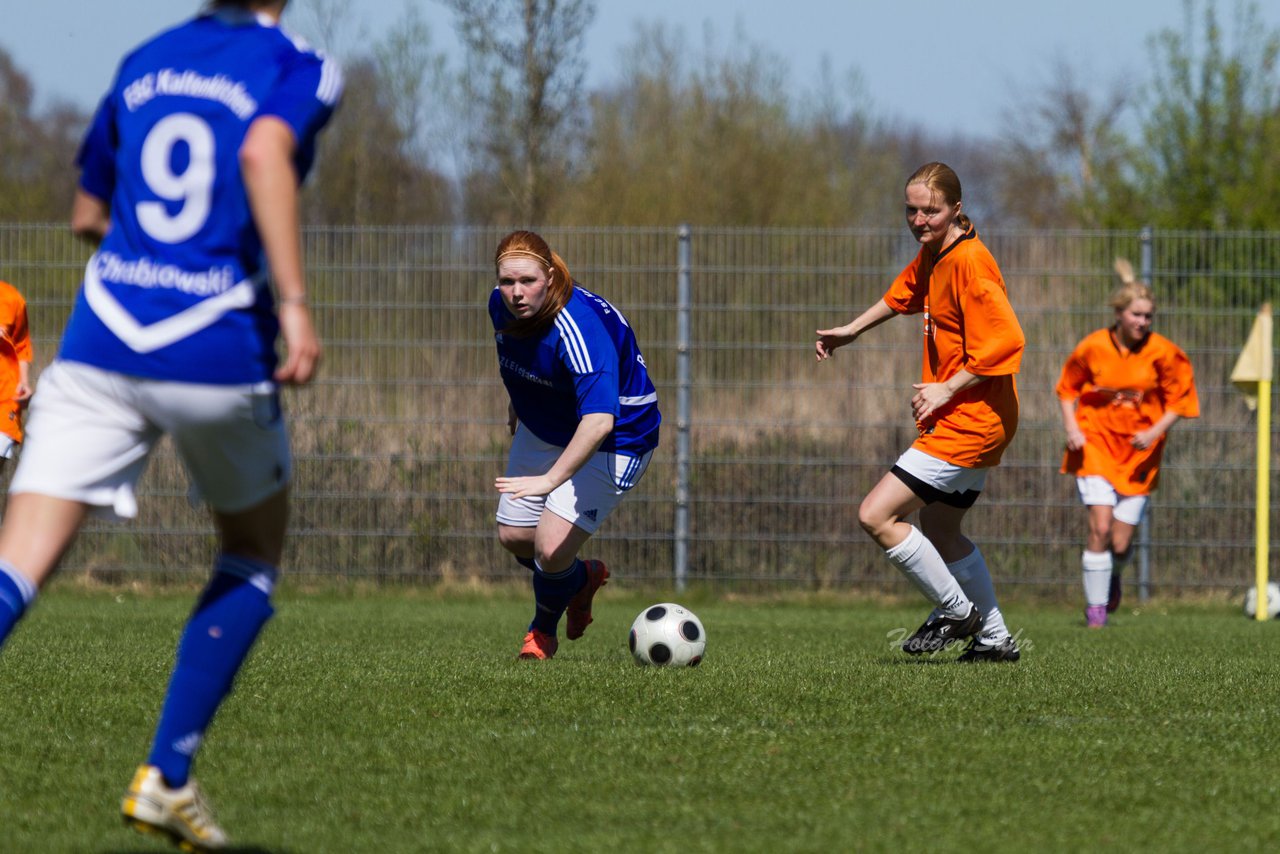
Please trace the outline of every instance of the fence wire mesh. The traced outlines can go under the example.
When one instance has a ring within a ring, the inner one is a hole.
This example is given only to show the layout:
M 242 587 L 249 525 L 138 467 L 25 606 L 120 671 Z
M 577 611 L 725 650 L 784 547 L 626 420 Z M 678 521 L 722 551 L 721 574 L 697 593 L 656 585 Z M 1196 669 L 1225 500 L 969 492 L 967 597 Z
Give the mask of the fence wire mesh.
M 721 590 L 783 585 L 817 589 L 902 583 L 856 523 L 857 503 L 915 435 L 907 400 L 920 371 L 919 321 L 895 318 L 822 365 L 813 360 L 814 330 L 846 321 L 876 300 L 915 251 L 905 230 L 690 229 L 690 339 L 682 345 L 677 316 L 678 229 L 543 229 L 579 281 L 618 304 L 634 326 L 661 397 L 663 440 L 646 477 L 589 547 L 632 583 L 658 586 L 672 580 L 677 482 L 675 376 L 682 346 L 690 355 L 687 580 Z M 314 228 L 305 234 L 312 301 L 326 347 L 323 373 L 314 386 L 286 393 L 296 459 L 288 572 L 312 576 L 424 582 L 518 578 L 525 573 L 495 543 L 493 478 L 503 470 L 507 446 L 506 409 L 485 304 L 492 285 L 492 252 L 504 231 L 485 228 Z M 1280 282 L 1280 233 L 1148 232 L 1159 331 L 1185 348 L 1195 366 L 1203 416 L 1174 427 L 1149 522 L 1148 558 L 1154 588 L 1246 588 L 1253 574 L 1255 418 L 1227 378 L 1256 312 Z M 1058 473 L 1064 437 L 1053 389 L 1062 362 L 1083 334 L 1110 323 L 1114 256 L 1140 257 L 1140 232 L 992 232 L 982 236 L 1001 265 L 1029 344 L 1018 381 L 1023 412 L 1017 437 L 967 522 L 1001 583 L 1076 586 L 1086 521 L 1070 478 Z M 205 511 L 188 505 L 182 468 L 165 443 L 144 478 L 140 518 L 127 525 L 91 523 L 67 559 L 65 569 L 111 578 L 199 569 L 210 562 L 213 539 Z M 39 367 L 51 361 L 89 251 L 59 226 L 0 225 L 0 275 L 27 295 Z

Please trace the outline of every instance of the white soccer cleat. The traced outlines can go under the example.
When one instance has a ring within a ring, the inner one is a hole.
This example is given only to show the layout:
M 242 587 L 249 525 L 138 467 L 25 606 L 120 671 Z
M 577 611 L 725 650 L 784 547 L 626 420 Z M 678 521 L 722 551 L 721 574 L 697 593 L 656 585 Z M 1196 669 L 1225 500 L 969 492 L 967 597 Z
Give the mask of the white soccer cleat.
M 121 810 L 125 823 L 140 832 L 166 836 L 182 850 L 190 852 L 210 851 L 224 848 L 228 842 L 227 836 L 214 821 L 212 812 L 194 780 L 179 788 L 171 788 L 166 785 L 158 768 L 150 765 L 143 765 L 138 768 L 122 802 Z

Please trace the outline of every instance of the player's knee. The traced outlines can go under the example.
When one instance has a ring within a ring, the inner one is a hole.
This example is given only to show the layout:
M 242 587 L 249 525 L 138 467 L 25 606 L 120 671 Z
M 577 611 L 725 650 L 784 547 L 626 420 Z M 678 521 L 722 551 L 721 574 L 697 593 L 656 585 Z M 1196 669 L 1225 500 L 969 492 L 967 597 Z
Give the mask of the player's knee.
M 1091 523 L 1089 533 L 1089 542 L 1090 550 L 1095 551 L 1102 551 L 1110 548 L 1112 539 L 1112 527 L 1109 521 L 1107 522 L 1095 522 Z
M 539 545 L 535 550 L 535 557 L 538 566 L 543 573 L 550 575 L 558 575 L 568 569 L 574 562 L 577 555 L 562 548 L 550 549 Z
M 498 539 L 503 548 L 519 557 L 529 556 L 532 550 L 532 544 L 529 530 L 507 525 L 498 525 Z
M 882 541 L 892 527 L 896 520 L 891 514 L 886 513 L 881 509 L 865 500 L 859 508 L 858 517 L 859 524 L 866 533 L 878 542 Z

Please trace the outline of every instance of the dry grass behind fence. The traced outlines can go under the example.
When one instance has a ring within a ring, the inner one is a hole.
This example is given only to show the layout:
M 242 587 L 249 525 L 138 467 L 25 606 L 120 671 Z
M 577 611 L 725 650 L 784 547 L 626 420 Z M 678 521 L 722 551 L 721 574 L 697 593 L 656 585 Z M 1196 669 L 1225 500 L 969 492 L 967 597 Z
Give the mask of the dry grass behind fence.
M 878 550 L 856 529 L 856 504 L 913 437 L 907 398 L 920 369 L 918 319 L 895 319 L 822 366 L 811 356 L 814 329 L 845 321 L 874 301 L 914 251 L 899 231 L 698 230 L 692 237 L 690 581 L 727 591 L 777 585 L 822 590 L 897 582 Z M 483 229 L 316 229 L 307 234 L 313 290 L 327 350 L 323 378 L 311 388 L 287 393 L 297 459 L 290 571 L 322 578 L 459 582 L 519 578 L 522 572 L 493 542 L 494 478 L 503 468 L 507 443 L 504 394 L 497 376 L 485 303 L 491 285 L 491 252 L 502 232 Z M 1159 306 L 1157 329 L 1187 349 L 1196 368 L 1204 415 L 1175 428 L 1149 525 L 1154 589 L 1243 588 L 1253 576 L 1253 418 L 1226 379 L 1260 301 L 1274 293 L 1280 269 L 1280 234 L 1154 234 L 1151 244 Z M 1023 408 L 1019 434 L 971 518 L 970 531 L 999 575 L 1009 582 L 1074 588 L 1085 521 L 1069 479 L 1057 473 L 1063 436 L 1052 388 L 1063 360 L 1078 338 L 1109 321 L 1110 264 L 1116 254 L 1141 259 L 1138 233 L 994 233 L 985 237 L 1005 274 L 1029 344 L 1019 382 Z M 546 230 L 581 282 L 617 303 L 635 327 L 659 390 L 665 419 L 662 445 L 646 478 L 605 527 L 591 549 L 633 582 L 666 583 L 671 576 L 676 485 L 677 244 L 675 229 Z M 213 543 L 204 513 L 187 505 L 181 469 L 165 445 L 146 476 L 141 518 L 129 526 L 93 525 L 69 557 L 69 568 L 106 579 L 207 565 Z M 28 294 L 41 365 L 51 357 L 86 255 L 59 227 L 0 226 L 0 275 Z

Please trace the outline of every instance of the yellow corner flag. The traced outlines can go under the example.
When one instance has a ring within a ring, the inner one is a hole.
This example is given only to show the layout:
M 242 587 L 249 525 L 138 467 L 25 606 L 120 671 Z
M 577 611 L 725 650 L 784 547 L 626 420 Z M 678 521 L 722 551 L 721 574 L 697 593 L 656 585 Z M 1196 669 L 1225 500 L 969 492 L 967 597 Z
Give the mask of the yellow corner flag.
M 1258 410 L 1258 422 L 1256 458 L 1255 548 L 1256 620 L 1267 621 L 1271 604 L 1268 600 L 1270 479 L 1271 383 L 1273 374 L 1272 315 L 1270 303 L 1263 303 L 1243 349 L 1229 378 L 1245 397 L 1248 408 Z
M 1270 383 L 1273 378 L 1272 339 L 1273 330 L 1272 315 L 1270 303 L 1264 303 L 1255 320 L 1245 344 L 1230 375 L 1230 380 L 1244 396 L 1249 410 L 1257 409 L 1259 385 L 1263 382 Z

